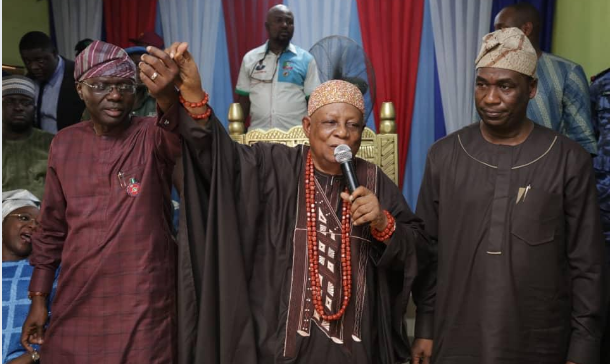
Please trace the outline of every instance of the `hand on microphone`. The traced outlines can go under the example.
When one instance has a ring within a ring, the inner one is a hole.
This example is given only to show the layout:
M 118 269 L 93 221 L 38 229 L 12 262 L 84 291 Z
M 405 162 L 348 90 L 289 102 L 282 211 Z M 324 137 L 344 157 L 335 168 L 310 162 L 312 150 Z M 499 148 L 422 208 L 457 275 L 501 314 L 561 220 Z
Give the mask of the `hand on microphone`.
M 351 195 L 345 192 L 341 192 L 341 198 L 346 202 L 351 202 L 351 212 L 353 223 L 356 226 L 370 223 L 372 227 L 382 232 L 386 227 L 388 223 L 387 219 L 383 211 L 375 194 L 363 186 L 359 186 Z

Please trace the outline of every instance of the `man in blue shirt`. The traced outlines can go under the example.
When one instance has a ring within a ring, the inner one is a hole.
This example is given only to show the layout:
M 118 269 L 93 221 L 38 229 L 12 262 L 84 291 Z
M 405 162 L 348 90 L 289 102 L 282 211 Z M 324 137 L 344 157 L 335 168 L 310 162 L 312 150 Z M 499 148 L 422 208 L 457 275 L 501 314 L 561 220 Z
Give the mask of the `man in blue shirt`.
M 580 65 L 552 54 L 541 51 L 539 42 L 541 23 L 539 11 L 531 4 L 523 2 L 503 8 L 494 20 L 494 26 L 496 30 L 512 27 L 518 27 L 528 37 L 538 56 L 536 76 L 538 80 L 538 88 L 536 96 L 528 103 L 527 117 L 537 123 L 552 129 L 565 135 L 578 143 L 591 154 L 597 154 L 597 145 L 592 126 L 588 84 L 584 71 Z

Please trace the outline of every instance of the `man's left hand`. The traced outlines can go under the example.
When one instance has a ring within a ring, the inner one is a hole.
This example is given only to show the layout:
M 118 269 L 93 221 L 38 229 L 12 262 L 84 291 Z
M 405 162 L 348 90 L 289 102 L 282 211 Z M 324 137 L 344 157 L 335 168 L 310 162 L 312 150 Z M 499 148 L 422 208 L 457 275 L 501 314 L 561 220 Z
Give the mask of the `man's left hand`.
M 352 203 L 351 208 L 351 212 L 353 223 L 355 226 L 362 225 L 366 223 L 370 223 L 372 227 L 382 232 L 386 227 L 388 223 L 387 219 L 383 211 L 375 194 L 363 186 L 359 186 L 351 195 L 345 192 L 341 192 L 341 197 L 344 201 Z
M 431 360 L 433 345 L 433 340 L 420 338 L 415 338 L 414 342 L 411 348 L 412 362 L 414 364 L 430 364 Z
M 179 71 L 178 67 L 174 60 L 166 52 L 154 47 L 147 47 L 149 54 L 142 55 L 141 60 L 138 66 L 141 78 L 151 94 L 156 100 L 162 110 L 165 111 L 176 102 L 178 98 L 174 85 L 178 79 Z

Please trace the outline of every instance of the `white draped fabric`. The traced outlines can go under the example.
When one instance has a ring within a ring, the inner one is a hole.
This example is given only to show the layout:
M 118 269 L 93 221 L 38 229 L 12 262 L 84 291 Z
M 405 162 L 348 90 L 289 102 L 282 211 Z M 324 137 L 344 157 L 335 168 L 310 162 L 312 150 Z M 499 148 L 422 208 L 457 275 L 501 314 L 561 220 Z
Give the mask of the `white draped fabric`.
M 357 11 L 355 1 L 349 0 L 310 0 L 306 1 L 300 0 L 285 0 L 284 4 L 290 8 L 294 15 L 295 19 L 295 29 L 292 43 L 308 51 L 318 40 L 331 35 L 335 35 L 350 36 L 350 20 L 352 11 Z
M 232 96 L 230 81 L 228 73 L 228 57 L 224 25 L 224 16 L 222 6 L 222 0 L 160 0 L 159 3 L 164 42 L 169 45 L 177 41 L 184 41 L 189 43 L 189 50 L 197 63 L 201 75 L 203 88 L 210 96 L 210 105 L 215 109 L 217 117 L 223 121 L 226 119 L 227 112 Z M 218 82 L 217 74 L 222 75 L 226 82 Z M 220 65 L 216 62 L 220 60 L 224 60 Z
M 68 59 L 74 60 L 74 46 L 81 40 L 85 38 L 90 38 L 95 40 L 101 38 L 103 9 L 102 8 L 102 0 L 51 0 L 57 44 L 59 54 Z
M 492 4 L 493 0 L 456 0 L 452 1 L 438 0 L 430 0 L 430 6 L 433 31 L 445 122 L 447 135 L 471 123 L 474 110 L 474 100 L 473 96 L 475 71 L 474 61 L 481 43 L 481 38 L 489 32 Z
M 158 2 L 162 19 L 163 35 L 165 44 L 169 45 L 177 41 L 184 41 L 189 43 L 189 50 L 197 63 L 202 77 L 203 88 L 209 93 L 213 94 L 213 75 L 215 63 L 215 53 L 218 36 L 218 27 L 222 13 L 222 0 L 199 1 L 187 0 L 163 0 Z

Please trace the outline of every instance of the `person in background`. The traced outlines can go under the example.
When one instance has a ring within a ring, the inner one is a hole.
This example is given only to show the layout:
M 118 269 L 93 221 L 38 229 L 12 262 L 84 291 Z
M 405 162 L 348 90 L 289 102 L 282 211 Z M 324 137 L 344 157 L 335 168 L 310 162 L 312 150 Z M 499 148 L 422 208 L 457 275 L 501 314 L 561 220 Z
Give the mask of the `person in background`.
M 414 343 L 414 352 L 418 354 L 416 364 L 430 360 L 436 364 L 565 364 L 599 364 L 600 340 L 606 308 L 606 274 L 598 204 L 590 154 L 574 141 L 548 128 L 534 123 L 527 115 L 527 106 L 536 94 L 536 51 L 522 31 L 513 27 L 499 30 L 485 36 L 476 62 L 475 104 L 481 120 L 439 140 L 430 148 L 416 212 L 423 220 L 427 231 L 437 245 L 439 267 L 428 272 L 428 282 L 436 281 L 434 319 L 424 324 L 427 337 Z
M 2 85 L 2 187 L 4 191 L 24 188 L 30 191 L 39 199 L 43 198 L 44 187 L 47 170 L 47 162 L 50 144 L 53 138 L 53 134 L 33 127 L 35 107 L 34 101 L 35 93 L 35 86 L 33 81 L 27 77 L 15 75 L 2 78 Z
M 75 49 L 75 57 L 76 57 L 88 46 L 93 42 L 93 40 L 89 38 L 87 38 L 80 40 L 75 46 L 74 51 Z
M 42 32 L 34 31 L 25 34 L 19 42 L 19 52 L 27 70 L 27 76 L 33 79 L 36 83 L 36 109 L 34 122 L 36 127 L 55 135 L 61 129 L 79 122 L 85 106 L 83 102 L 78 96 L 74 82 L 74 62 L 60 56 L 48 35 Z
M 269 40 L 264 44 L 250 51 L 244 56 L 240 70 L 235 90 L 238 96 L 238 100 L 246 116 L 251 116 L 249 129 L 265 129 L 276 128 L 287 130 L 294 126 L 301 125 L 301 120 L 307 113 L 307 100 L 312 91 L 320 84 L 316 62 L 311 54 L 290 42 L 294 32 L 294 16 L 287 6 L 279 4 L 269 9 L 265 25 Z
M 598 136 L 598 154 L 593 161 L 595 174 L 597 181 L 598 199 L 600 207 L 602 227 L 604 232 L 606 252 L 606 265 L 610 270 L 610 68 L 592 77 L 590 88 L 590 92 L 592 108 L 592 120 Z M 601 363 L 610 363 L 610 305 L 608 305 L 607 319 L 604 334 L 602 341 Z
M 157 116 L 156 104 L 156 100 L 151 96 L 146 87 L 142 82 L 139 75 L 139 72 L 136 72 L 136 87 L 137 87 L 132 115 L 139 116 Z M 135 46 L 124 49 L 126 52 L 136 65 L 140 63 L 142 54 L 147 54 L 146 48 L 142 46 Z
M 587 151 L 593 155 L 597 154 L 597 145 L 591 121 L 591 113 L 588 83 L 584 72 L 581 66 L 573 62 L 549 53 L 543 52 L 540 48 L 541 17 L 536 7 L 529 3 L 522 2 L 504 8 L 499 12 L 494 21 L 494 28 L 497 30 L 510 27 L 518 27 L 527 37 L 538 55 L 538 62 L 535 76 L 538 80 L 536 96 L 528 103 L 527 117 L 535 122 L 565 135 L 578 143 Z
M 162 38 L 157 34 L 153 31 L 146 31 L 141 33 L 137 38 L 131 38 L 128 40 L 136 45 L 134 46 L 139 46 L 143 47 L 152 46 L 160 49 L 164 49 L 164 43 Z
M 20 344 L 21 330 L 31 303 L 27 288 L 30 281 L 33 269 L 28 260 L 32 250 L 31 238 L 38 226 L 36 219 L 38 218 L 40 202 L 35 196 L 25 189 L 19 189 L 2 192 L 2 306 L 3 310 L 2 349 L 2 363 L 19 364 L 35 363 L 40 357 L 38 351 L 29 352 Z M 46 310 L 51 297 L 44 308 Z
M 44 33 L 37 31 L 31 31 L 22 37 L 19 44 L 19 51 L 28 73 L 27 76 L 31 78 L 36 82 L 35 111 L 35 126 L 53 134 L 66 127 L 79 122 L 85 105 L 76 92 L 74 76 L 74 62 L 61 57 L 58 53 L 50 38 Z

